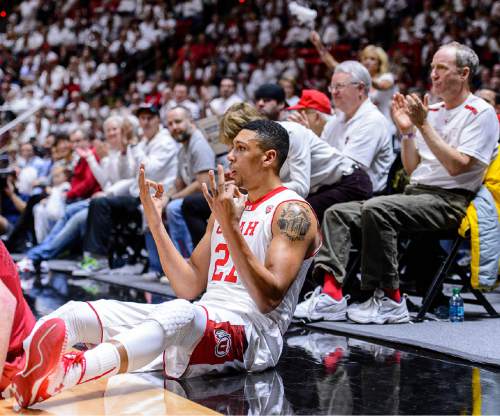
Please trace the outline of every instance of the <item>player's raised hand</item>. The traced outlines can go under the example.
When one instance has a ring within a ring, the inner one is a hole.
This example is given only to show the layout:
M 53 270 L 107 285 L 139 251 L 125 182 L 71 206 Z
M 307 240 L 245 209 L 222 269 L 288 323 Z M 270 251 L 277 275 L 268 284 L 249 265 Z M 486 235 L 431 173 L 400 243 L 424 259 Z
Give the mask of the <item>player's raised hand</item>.
M 152 226 L 161 224 L 162 220 L 162 213 L 167 201 L 166 196 L 164 192 L 163 185 L 147 179 L 145 177 L 145 168 L 143 164 L 141 164 L 139 170 L 139 175 L 138 179 L 140 194 L 140 199 L 144 209 L 145 216 L 150 227 Z M 152 194 L 151 190 L 155 192 Z
M 202 186 L 203 193 L 208 203 L 215 218 L 222 227 L 238 225 L 242 213 L 244 208 L 244 203 L 235 204 L 234 197 L 236 196 L 238 201 L 244 200 L 244 196 L 239 191 L 234 183 L 228 183 L 225 181 L 223 165 L 218 165 L 217 169 L 218 175 L 218 180 L 215 179 L 215 174 L 213 170 L 209 171 L 209 184 L 203 183 Z

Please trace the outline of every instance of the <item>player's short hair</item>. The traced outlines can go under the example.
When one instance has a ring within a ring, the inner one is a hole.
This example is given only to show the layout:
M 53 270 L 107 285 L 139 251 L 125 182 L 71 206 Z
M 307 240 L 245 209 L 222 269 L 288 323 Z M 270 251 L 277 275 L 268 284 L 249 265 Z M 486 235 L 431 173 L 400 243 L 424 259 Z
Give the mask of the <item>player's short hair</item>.
M 278 166 L 277 167 L 277 174 L 288 156 L 289 146 L 289 135 L 286 129 L 276 122 L 265 119 L 257 119 L 259 120 L 254 120 L 247 123 L 242 127 L 242 130 L 249 130 L 255 132 L 259 142 L 261 149 L 265 151 L 270 150 L 276 150 Z
M 243 102 L 232 105 L 224 114 L 219 123 L 219 140 L 223 143 L 231 147 L 233 140 L 241 130 L 244 125 L 250 121 L 264 119 L 265 117 L 261 115 L 257 109 L 248 103 Z

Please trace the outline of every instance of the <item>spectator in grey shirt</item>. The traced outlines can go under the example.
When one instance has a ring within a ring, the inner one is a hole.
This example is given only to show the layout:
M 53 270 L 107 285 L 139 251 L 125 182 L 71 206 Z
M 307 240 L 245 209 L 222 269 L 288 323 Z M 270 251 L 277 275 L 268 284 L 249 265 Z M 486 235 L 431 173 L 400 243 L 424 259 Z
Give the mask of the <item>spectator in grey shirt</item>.
M 189 257 L 193 248 L 191 237 L 181 210 L 183 200 L 186 196 L 201 192 L 201 186 L 203 182 L 208 182 L 208 171 L 215 168 L 215 154 L 200 130 L 196 129 L 190 111 L 182 106 L 177 106 L 167 112 L 167 126 L 173 138 L 181 144 L 178 156 L 178 171 L 174 186 L 167 193 L 167 229 L 172 240 L 181 254 L 185 257 Z

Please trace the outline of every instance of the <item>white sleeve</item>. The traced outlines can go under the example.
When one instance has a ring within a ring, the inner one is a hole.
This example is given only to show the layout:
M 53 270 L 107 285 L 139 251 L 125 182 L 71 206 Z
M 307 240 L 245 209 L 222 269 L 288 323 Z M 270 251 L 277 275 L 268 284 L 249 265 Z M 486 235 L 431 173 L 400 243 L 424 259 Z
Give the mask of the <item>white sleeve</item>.
M 392 83 L 390 84 L 394 84 L 395 81 L 393 73 L 387 72 L 377 77 L 377 81 L 379 82 L 384 81 L 388 81 Z
M 488 108 L 477 115 L 473 116 L 473 120 L 469 123 L 467 123 L 462 131 L 457 150 L 478 160 L 484 164 L 489 165 L 491 161 L 491 156 L 494 149 L 497 144 L 499 136 L 499 123 L 493 108 Z
M 147 172 L 148 178 L 154 181 L 161 181 L 165 180 L 167 170 L 169 172 L 168 176 L 172 176 L 172 181 L 175 180 L 177 169 L 177 156 L 178 152 L 176 144 L 173 139 L 163 136 L 161 140 L 156 142 L 150 150 L 149 155 L 142 154 L 141 163 L 144 163 Z
M 311 167 L 311 156 L 310 143 L 312 139 L 308 136 L 315 133 L 297 123 L 289 122 L 294 124 L 293 128 L 289 129 L 284 125 L 287 129 L 289 133 L 289 150 L 287 160 L 289 169 L 289 173 L 286 178 L 283 178 L 284 182 L 283 185 L 297 193 L 304 198 L 309 194 L 310 187 Z
M 136 178 L 130 178 L 128 179 L 122 179 L 106 188 L 105 192 L 107 196 L 121 196 L 130 195 L 130 189 L 134 184 L 135 186 Z
M 108 174 L 107 166 L 109 162 L 109 157 L 104 157 L 99 163 L 95 158 L 94 154 L 90 154 L 86 159 L 89 166 L 91 170 L 93 175 L 99 184 L 102 189 L 104 189 L 109 179 Z
M 69 189 L 69 185 L 70 184 L 66 183 L 59 186 L 53 188 L 47 200 L 46 207 L 45 211 L 48 218 L 52 221 L 56 221 L 60 219 L 64 214 L 66 197 L 65 196 L 65 192 Z

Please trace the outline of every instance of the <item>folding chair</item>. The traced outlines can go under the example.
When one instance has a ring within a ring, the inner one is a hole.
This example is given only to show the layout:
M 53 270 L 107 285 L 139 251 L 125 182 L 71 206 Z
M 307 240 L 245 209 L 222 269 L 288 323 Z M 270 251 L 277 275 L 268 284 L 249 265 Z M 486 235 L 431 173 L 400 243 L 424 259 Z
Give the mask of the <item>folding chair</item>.
M 456 236 L 453 241 L 451 250 L 435 275 L 423 299 L 421 307 L 414 321 L 419 322 L 423 321 L 427 312 L 428 312 L 433 300 L 444 283 L 448 283 L 457 284 L 457 281 L 447 279 L 448 272 L 454 263 L 460 247 L 463 242 L 468 240 L 460 236 Z M 469 276 L 465 273 L 459 273 L 461 283 L 463 288 L 467 289 L 474 295 L 475 299 L 464 299 L 465 302 L 469 303 L 482 305 L 491 317 L 498 318 L 500 316 L 486 298 L 482 292 L 476 289 L 472 288 Z

